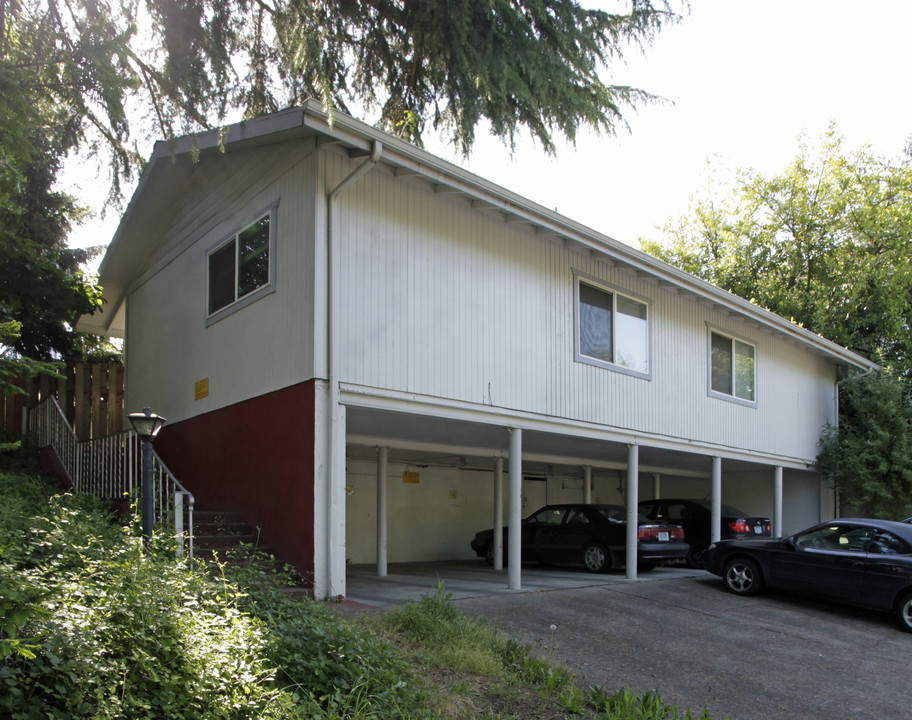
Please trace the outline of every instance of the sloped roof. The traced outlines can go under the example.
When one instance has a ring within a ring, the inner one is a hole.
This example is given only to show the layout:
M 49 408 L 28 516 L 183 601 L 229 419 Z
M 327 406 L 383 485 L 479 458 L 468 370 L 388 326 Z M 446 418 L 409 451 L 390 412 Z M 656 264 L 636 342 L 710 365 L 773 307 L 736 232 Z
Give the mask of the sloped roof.
M 182 156 L 208 156 L 293 140 L 315 138 L 319 144 L 334 143 L 346 149 L 352 157 L 369 155 L 377 142 L 383 144 L 380 162 L 392 168 L 396 176 L 418 178 L 438 192 L 459 193 L 480 210 L 501 213 L 507 221 L 528 224 L 536 235 L 552 237 L 568 246 L 588 253 L 657 285 L 805 347 L 839 364 L 870 369 L 878 366 L 859 355 L 727 291 L 721 289 L 626 244 L 576 222 L 463 169 L 340 112 L 327 113 L 320 102 L 308 100 L 302 106 L 216 130 L 157 143 L 98 270 L 106 304 L 102 312 L 80 318 L 77 330 L 119 336 L 124 332 L 123 304 L 128 290 L 146 260 L 158 249 L 143 243 L 140 230 L 165 213 L 185 192 L 186 166 L 174 161 Z

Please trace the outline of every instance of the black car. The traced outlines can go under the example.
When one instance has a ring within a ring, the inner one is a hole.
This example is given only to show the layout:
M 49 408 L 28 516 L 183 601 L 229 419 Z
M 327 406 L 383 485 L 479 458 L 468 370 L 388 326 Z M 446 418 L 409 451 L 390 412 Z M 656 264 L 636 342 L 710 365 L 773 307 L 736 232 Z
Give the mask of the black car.
M 649 519 L 658 522 L 667 522 L 682 525 L 685 535 L 685 540 L 691 547 L 686 559 L 687 565 L 692 568 L 704 568 L 703 553 L 711 541 L 711 503 L 704 499 L 648 499 L 639 503 L 639 511 Z M 771 520 L 766 517 L 752 517 L 726 504 L 721 504 L 721 539 L 771 536 Z
M 912 632 L 912 524 L 872 519 L 837 519 L 813 527 L 783 539 L 749 539 L 721 541 L 710 546 L 704 555 L 707 570 L 722 577 L 728 590 L 739 595 L 753 595 L 768 587 L 821 596 L 851 604 L 895 612 L 903 629 Z
M 581 564 L 590 572 L 600 572 L 624 566 L 626 559 L 626 512 L 624 507 L 617 505 L 593 504 L 563 504 L 545 506 L 521 522 L 521 543 L 523 558 L 535 560 L 545 564 L 556 563 Z M 645 570 L 652 569 L 658 561 L 680 560 L 685 557 L 688 547 L 684 540 L 683 529 L 678 525 L 651 522 L 641 514 L 638 525 L 638 568 Z M 477 555 L 486 559 L 489 565 L 493 565 L 493 529 L 478 532 L 470 544 Z M 506 563 L 508 529 L 504 528 L 504 562 Z

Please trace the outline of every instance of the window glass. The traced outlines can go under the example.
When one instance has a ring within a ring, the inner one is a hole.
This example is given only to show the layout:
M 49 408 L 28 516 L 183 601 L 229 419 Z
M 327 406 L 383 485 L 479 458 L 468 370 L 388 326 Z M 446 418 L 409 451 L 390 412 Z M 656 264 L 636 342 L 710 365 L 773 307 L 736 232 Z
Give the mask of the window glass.
M 230 242 L 209 255 L 209 313 L 211 314 L 235 301 L 235 247 L 234 242 Z
M 726 394 L 732 394 L 732 362 L 731 339 L 712 332 L 711 339 L 711 386 L 713 391 Z
M 612 308 L 613 300 L 613 295 L 580 282 L 579 287 L 580 309 L 580 353 L 584 355 L 610 363 L 614 361 L 613 356 Z
M 874 537 L 869 543 L 867 548 L 867 552 L 875 554 L 902 554 L 904 555 L 912 553 L 912 548 L 902 539 L 892 534 L 885 531 L 876 531 Z
M 737 397 L 752 401 L 755 399 L 754 394 L 754 380 L 755 376 L 754 367 L 754 348 L 746 343 L 735 341 L 735 393 Z
M 209 286 L 208 313 L 211 315 L 265 286 L 270 283 L 270 221 L 271 213 L 267 213 L 255 222 L 245 228 L 223 245 L 208 255 Z
M 530 521 L 538 523 L 558 525 L 562 523 L 566 509 L 560 508 L 544 508 L 529 518 Z
M 266 215 L 238 235 L 238 256 L 239 260 L 238 283 L 238 299 L 267 284 L 269 277 L 269 215 Z
M 617 348 L 615 363 L 643 373 L 648 372 L 647 312 L 647 305 L 619 295 L 616 297 L 617 307 Z
M 725 336 L 715 332 L 711 332 L 710 344 L 711 390 L 718 393 L 729 395 L 751 402 L 755 401 L 755 381 L 756 375 L 754 346 Z
M 633 299 L 580 282 L 578 286 L 579 292 L 579 354 L 584 356 L 642 373 L 649 373 L 648 306 Z
M 873 537 L 873 529 L 865 527 L 831 525 L 816 529 L 798 536 L 795 541 L 797 546 L 815 549 L 835 550 L 864 553 L 867 542 Z

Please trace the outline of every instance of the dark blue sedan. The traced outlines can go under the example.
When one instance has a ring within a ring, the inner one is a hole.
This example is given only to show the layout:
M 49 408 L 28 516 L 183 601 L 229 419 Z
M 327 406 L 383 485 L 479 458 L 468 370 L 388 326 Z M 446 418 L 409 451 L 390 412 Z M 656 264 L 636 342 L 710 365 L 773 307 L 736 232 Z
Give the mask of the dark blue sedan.
M 912 632 L 912 524 L 876 519 L 836 519 L 781 539 L 747 539 L 719 541 L 711 545 L 705 553 L 706 570 L 723 578 L 728 590 L 739 595 L 753 595 L 768 587 L 823 597 L 850 604 L 894 612 L 904 630 Z

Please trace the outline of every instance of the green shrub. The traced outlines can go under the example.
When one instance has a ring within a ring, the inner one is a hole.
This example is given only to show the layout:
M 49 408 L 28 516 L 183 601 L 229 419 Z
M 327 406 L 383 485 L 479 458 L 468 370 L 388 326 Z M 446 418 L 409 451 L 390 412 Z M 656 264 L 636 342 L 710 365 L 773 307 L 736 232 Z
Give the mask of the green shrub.
M 277 587 L 282 580 L 251 566 L 237 569 L 176 561 L 154 543 L 147 549 L 133 527 L 118 526 L 106 505 L 90 497 L 61 494 L 43 479 L 0 474 L 0 495 L 6 500 L 0 514 L 0 715 L 15 720 L 81 718 L 330 718 L 337 717 L 392 718 L 421 716 L 422 694 L 409 667 L 394 647 L 368 631 L 347 626 L 315 603 L 287 599 Z

